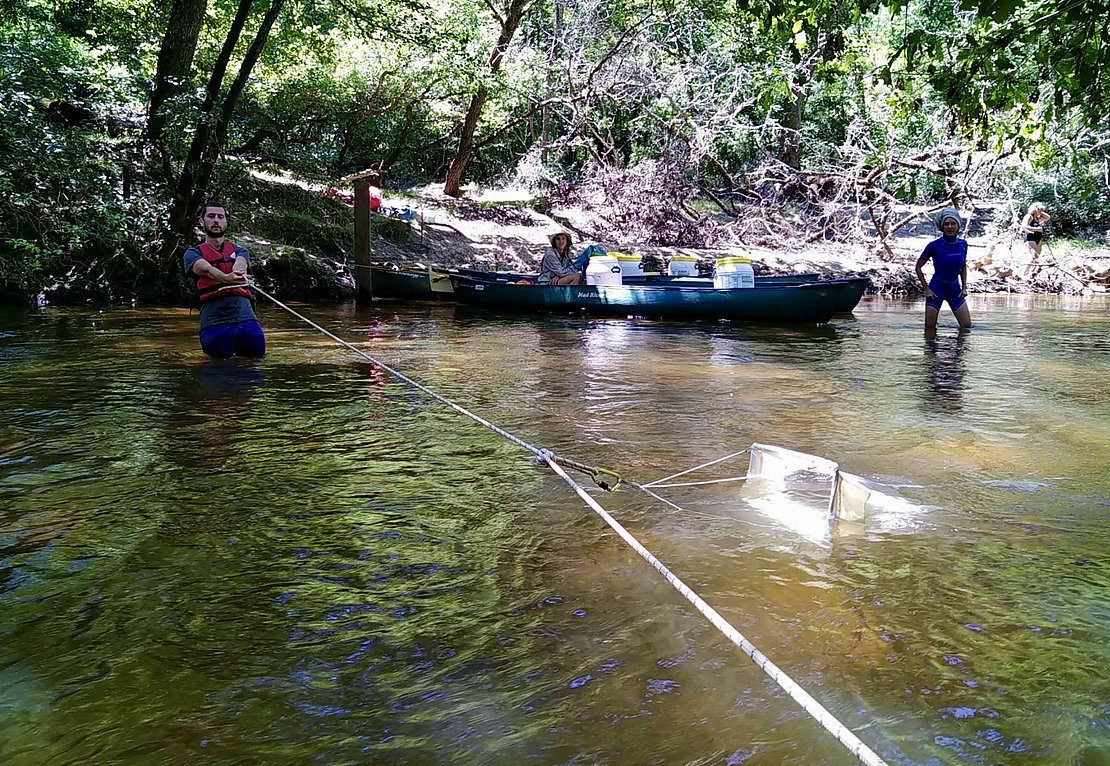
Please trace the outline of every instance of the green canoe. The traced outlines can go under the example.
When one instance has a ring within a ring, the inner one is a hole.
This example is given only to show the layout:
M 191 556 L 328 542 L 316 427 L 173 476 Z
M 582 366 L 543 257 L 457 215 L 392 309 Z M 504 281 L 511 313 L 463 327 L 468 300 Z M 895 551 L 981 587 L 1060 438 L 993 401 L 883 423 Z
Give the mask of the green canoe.
M 430 267 L 403 266 L 396 268 L 380 265 L 372 265 L 368 268 L 371 279 L 369 292 L 373 298 L 396 300 L 454 301 L 452 285 L 450 279 L 451 274 L 469 276 L 486 281 L 515 281 L 521 279 L 535 279 L 534 275 L 530 277 L 525 275 L 495 272 L 484 272 L 466 269 L 445 269 Z
M 713 278 L 672 277 L 665 275 L 646 275 L 644 276 L 625 278 L 623 284 L 678 284 L 706 289 L 713 289 Z M 822 277 L 816 273 L 801 273 L 795 274 L 772 276 L 755 276 L 756 289 L 770 285 L 779 286 L 794 285 L 819 281 Z M 836 306 L 836 313 L 851 313 L 870 284 L 868 279 L 863 285 L 862 290 L 846 290 L 842 295 L 843 300 Z M 854 277 L 846 277 L 843 279 L 857 279 Z
M 624 316 L 638 316 L 683 319 L 723 319 L 758 322 L 815 324 L 828 322 L 834 314 L 853 310 L 870 283 L 869 277 L 810 281 L 791 284 L 759 283 L 753 288 L 719 289 L 703 286 L 688 286 L 677 283 L 657 284 L 545 286 L 485 282 L 466 276 L 452 274 L 451 278 L 456 301 L 502 311 L 523 312 L 580 312 Z
M 369 266 L 371 297 L 392 300 L 454 300 L 452 291 L 443 292 L 434 291 L 429 269 L 425 268 L 403 268 L 396 269 L 383 266 Z M 449 281 L 444 275 L 443 282 L 449 285 Z
M 371 275 L 370 295 L 378 299 L 412 301 L 455 301 L 454 290 L 450 277 L 455 274 L 483 282 L 511 282 L 536 279 L 535 275 L 506 272 L 487 272 L 470 269 L 428 267 L 372 265 L 368 268 Z M 712 278 L 673 277 L 666 275 L 627 276 L 626 285 L 678 285 L 694 289 L 712 289 Z M 792 285 L 817 281 L 820 276 L 810 273 L 792 275 L 755 277 L 757 288 L 773 285 Z M 849 313 L 859 301 L 860 295 L 848 290 L 843 295 L 843 300 L 837 308 L 837 313 Z

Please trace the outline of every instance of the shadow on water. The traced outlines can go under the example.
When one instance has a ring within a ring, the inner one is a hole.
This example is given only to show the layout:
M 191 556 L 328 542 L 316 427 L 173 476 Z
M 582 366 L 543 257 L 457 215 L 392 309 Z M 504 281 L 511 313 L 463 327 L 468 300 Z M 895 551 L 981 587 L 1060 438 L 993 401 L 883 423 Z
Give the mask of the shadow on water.
M 965 363 L 964 356 L 970 332 L 960 330 L 951 335 L 942 337 L 926 337 L 924 344 L 924 368 L 926 379 L 926 385 L 923 390 L 923 404 L 927 409 L 942 408 L 961 410 L 963 405 L 963 393 L 965 389 Z
M 246 405 L 257 389 L 264 381 L 265 371 L 254 360 L 242 360 L 233 358 L 225 360 L 208 360 L 198 367 L 196 376 L 186 382 L 184 392 L 188 401 L 196 407 L 211 403 Z

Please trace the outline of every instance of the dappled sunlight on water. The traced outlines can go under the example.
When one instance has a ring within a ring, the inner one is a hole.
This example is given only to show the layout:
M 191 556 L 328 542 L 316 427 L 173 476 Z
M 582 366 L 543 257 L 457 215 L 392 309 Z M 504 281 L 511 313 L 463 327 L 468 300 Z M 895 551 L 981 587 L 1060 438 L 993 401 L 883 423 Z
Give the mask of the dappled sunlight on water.
M 504 763 L 852 763 L 841 746 L 708 624 L 527 452 L 425 397 L 278 310 L 263 306 L 269 354 L 262 362 L 209 362 L 196 347 L 196 314 L 176 309 L 46 310 L 3 315 L 0 327 L 0 746 L 4 764 Z M 826 526 L 817 482 L 788 493 L 742 482 L 662 489 L 680 511 L 628 489 L 594 495 L 677 574 L 890 763 L 1110 763 L 1110 558 L 1110 479 L 1110 301 L 973 295 L 974 330 L 961 335 L 947 315 L 935 340 L 923 338 L 919 304 L 867 299 L 854 314 L 819 328 L 501 316 L 447 304 L 298 307 L 358 347 L 536 445 L 647 482 L 760 442 L 818 454 L 889 488 L 901 499 L 857 522 Z M 749 459 L 745 454 L 685 478 L 742 477 Z

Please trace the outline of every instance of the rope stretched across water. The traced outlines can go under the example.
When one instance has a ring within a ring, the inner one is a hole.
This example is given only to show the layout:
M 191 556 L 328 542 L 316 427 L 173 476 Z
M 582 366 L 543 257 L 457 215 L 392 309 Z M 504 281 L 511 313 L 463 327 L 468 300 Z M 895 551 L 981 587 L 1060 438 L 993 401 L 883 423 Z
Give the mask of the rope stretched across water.
M 670 475 L 644 485 L 648 487 L 663 486 L 663 483 L 670 480 L 731 459 L 749 452 L 750 448 L 744 449 L 716 459 Z
M 788 675 L 778 667 L 712 607 L 675 575 L 571 478 L 554 461 L 548 460 L 548 464 L 617 534 L 658 572 L 715 627 L 732 643 L 743 651 L 762 670 L 823 727 L 837 738 L 858 759 L 869 766 L 887 766 L 884 761 Z
M 661 562 L 564 471 L 560 464 L 565 463 L 576 469 L 596 473 L 596 469 L 559 457 L 550 451 L 536 447 L 482 418 L 345 341 L 280 301 L 252 283 L 251 288 L 278 306 L 340 344 L 438 401 L 467 416 L 535 455 L 538 461 L 543 461 L 578 494 L 581 499 L 596 513 L 631 547 L 660 574 L 715 627 L 732 643 L 739 648 L 769 677 L 774 681 L 812 717 L 848 749 L 855 757 L 868 766 L 888 766 L 883 760 L 814 698 L 777 666 L 723 617 Z M 642 485 L 633 485 L 655 497 L 659 497 Z

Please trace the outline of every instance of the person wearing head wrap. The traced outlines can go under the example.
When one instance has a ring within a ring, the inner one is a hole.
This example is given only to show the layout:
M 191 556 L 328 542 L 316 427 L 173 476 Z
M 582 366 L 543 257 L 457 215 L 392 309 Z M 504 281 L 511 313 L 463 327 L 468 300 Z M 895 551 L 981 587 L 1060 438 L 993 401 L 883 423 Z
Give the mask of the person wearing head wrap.
M 961 328 L 971 328 L 972 322 L 966 300 L 967 292 L 967 259 L 968 243 L 958 236 L 963 225 L 958 212 L 952 208 L 942 210 L 937 220 L 942 236 L 928 244 L 916 264 L 915 271 L 924 290 L 926 299 L 925 318 L 925 329 L 928 334 L 935 333 L 941 304 L 947 301 Z M 933 263 L 934 273 L 931 279 L 927 281 L 922 267 L 931 259 Z
M 575 255 L 571 252 L 572 240 L 568 232 L 560 231 L 550 235 L 549 240 L 551 247 L 546 250 L 541 263 L 538 284 L 553 285 L 577 285 L 583 283 L 583 276 L 581 270 L 575 265 Z

